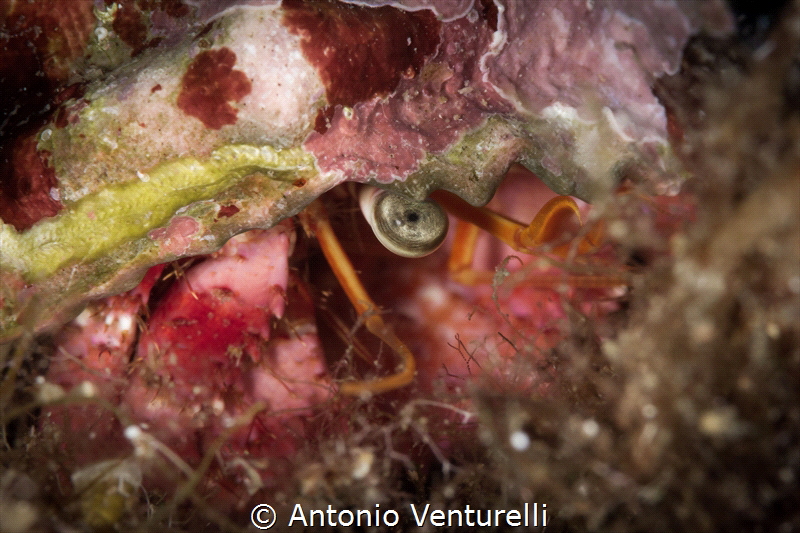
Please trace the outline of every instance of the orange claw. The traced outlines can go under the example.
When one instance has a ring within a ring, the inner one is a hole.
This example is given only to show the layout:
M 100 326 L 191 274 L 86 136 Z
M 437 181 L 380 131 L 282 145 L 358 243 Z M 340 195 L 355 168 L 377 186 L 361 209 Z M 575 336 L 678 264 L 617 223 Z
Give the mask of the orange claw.
M 355 271 L 351 262 L 341 246 L 332 228 L 324 205 L 320 199 L 316 199 L 298 216 L 306 232 L 315 235 L 327 260 L 340 284 L 359 315 L 363 316 L 365 324 L 368 330 L 392 348 L 401 358 L 403 367 L 400 371 L 387 377 L 370 380 L 345 382 L 340 385 L 340 390 L 343 394 L 358 396 L 381 393 L 408 385 L 412 382 L 416 372 L 416 363 L 413 355 L 403 342 L 395 335 L 382 319 L 376 306 L 369 296 Z

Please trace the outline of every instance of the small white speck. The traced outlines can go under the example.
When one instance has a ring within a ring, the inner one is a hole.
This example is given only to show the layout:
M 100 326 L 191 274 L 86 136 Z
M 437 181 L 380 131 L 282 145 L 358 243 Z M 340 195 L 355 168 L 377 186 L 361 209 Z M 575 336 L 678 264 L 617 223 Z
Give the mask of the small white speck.
M 49 193 L 50 198 L 57 202 L 60 201 L 60 192 L 57 187 L 54 187 L 50 188 Z
M 37 383 L 36 400 L 43 404 L 49 404 L 61 400 L 65 395 L 63 388 L 58 385 L 51 383 L 45 381 L 43 377 L 39 376 L 37 379 Z M 41 383 L 39 380 L 41 377 Z
M 223 413 L 225 408 L 225 404 L 223 400 L 219 398 L 215 398 L 212 402 L 212 408 L 213 412 L 217 415 L 219 415 Z
M 109 313 L 105 318 L 104 322 L 106 326 L 110 326 L 113 324 L 116 317 L 113 313 Z
M 603 117 L 610 128 L 617 134 L 619 138 L 625 142 L 633 142 L 635 139 L 628 134 L 625 127 L 627 121 L 624 113 L 619 112 L 616 114 L 608 107 L 604 107 L 602 110 Z
M 96 386 L 92 383 L 88 381 L 82 381 L 74 390 L 76 394 L 84 398 L 94 398 L 97 394 L 97 390 Z
M 127 439 L 132 441 L 140 438 L 142 434 L 142 431 L 140 427 L 135 425 L 127 426 L 124 431 L 124 435 Z
M 723 407 L 706 411 L 701 416 L 699 422 L 700 430 L 707 435 L 717 437 L 731 434 L 735 432 L 736 418 L 737 417 L 735 409 L 730 407 Z
M 602 344 L 602 348 L 603 352 L 609 359 L 614 360 L 618 359 L 620 356 L 620 349 L 619 345 L 615 342 L 611 340 L 604 340 Z
M 619 220 L 615 220 L 607 225 L 607 230 L 610 236 L 615 239 L 620 239 L 626 237 L 628 232 L 628 228 L 626 223 Z
M 701 344 L 707 343 L 713 340 L 716 335 L 716 326 L 709 320 L 699 320 L 697 323 L 693 324 L 690 330 L 691 337 L 696 343 Z
M 91 318 L 92 314 L 89 309 L 85 309 L 73 320 L 77 325 L 81 327 L 85 327 L 89 322 Z
M 352 472 L 352 479 L 362 479 L 366 477 L 370 470 L 374 460 L 374 454 L 369 451 L 361 451 L 355 459 Z
M 512 448 L 518 451 L 524 451 L 528 449 L 530 445 L 530 439 L 529 435 L 525 432 L 521 430 L 517 430 L 512 433 L 509 438 L 509 441 Z
M 150 178 L 148 174 L 142 173 L 141 171 L 137 171 L 137 177 L 143 182 L 149 182 Z
M 420 298 L 426 303 L 435 308 L 441 308 L 447 301 L 445 289 L 437 285 L 431 284 L 423 287 L 418 293 Z
M 118 327 L 120 331 L 125 332 L 131 331 L 133 328 L 133 317 L 129 314 L 124 314 L 119 316 L 119 322 Z
M 228 428 L 235 426 L 236 422 L 235 418 L 230 416 L 226 414 L 220 417 L 222 424 L 223 427 Z
M 40 135 L 40 140 L 45 141 L 49 140 L 52 134 L 52 130 L 48 128 L 42 131 Z
M 117 149 L 118 147 L 118 143 L 112 139 L 108 137 L 102 137 L 101 140 L 112 149 Z
M 652 419 L 656 417 L 658 413 L 658 410 L 656 406 L 652 404 L 645 404 L 641 409 L 642 415 L 648 419 Z
M 583 422 L 581 426 L 581 430 L 586 437 L 591 438 L 595 438 L 599 433 L 600 427 L 598 423 L 593 419 L 588 419 Z
M 94 32 L 99 42 L 106 38 L 108 34 L 108 30 L 106 28 L 102 27 L 97 27 Z
M 620 285 L 616 287 L 611 287 L 608 289 L 609 293 L 609 298 L 620 298 L 624 296 L 628 293 L 628 286 L 624 285 Z
M 776 339 L 780 337 L 781 331 L 779 325 L 773 322 L 766 323 L 766 332 L 768 336 L 772 339 Z

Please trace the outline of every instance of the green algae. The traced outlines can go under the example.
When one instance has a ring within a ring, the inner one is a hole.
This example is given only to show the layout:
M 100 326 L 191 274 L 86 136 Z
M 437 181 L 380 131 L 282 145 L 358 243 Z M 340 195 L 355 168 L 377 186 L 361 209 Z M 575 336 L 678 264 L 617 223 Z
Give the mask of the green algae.
M 525 141 L 517 138 L 515 128 L 508 120 L 498 117 L 489 117 L 484 123 L 464 135 L 452 144 L 444 153 L 428 153 L 417 171 L 413 172 L 404 179 L 380 186 L 421 201 L 425 199 L 435 190 L 444 189 L 456 194 L 469 203 L 476 206 L 485 205 L 493 196 L 513 158 L 523 150 Z
M 137 172 L 136 177 L 125 183 L 113 185 L 78 200 L 57 216 L 43 220 L 28 230 L 20 233 L 8 224 L 0 227 L 0 252 L 3 268 L 18 270 L 28 283 L 33 283 L 54 274 L 57 270 L 75 262 L 94 260 L 129 242 L 145 237 L 150 230 L 165 226 L 178 210 L 192 203 L 210 199 L 250 174 L 261 172 L 281 181 L 295 179 L 296 170 L 314 170 L 314 158 L 300 148 L 278 149 L 247 145 L 229 145 L 216 150 L 203 159 L 185 157 L 163 162 L 145 173 Z

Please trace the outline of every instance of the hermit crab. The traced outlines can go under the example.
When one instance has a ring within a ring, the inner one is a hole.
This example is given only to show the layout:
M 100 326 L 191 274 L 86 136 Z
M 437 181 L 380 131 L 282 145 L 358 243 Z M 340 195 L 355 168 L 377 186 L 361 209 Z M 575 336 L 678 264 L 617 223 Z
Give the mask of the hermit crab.
M 627 287 L 659 289 L 670 277 L 633 278 L 640 268 L 671 270 L 681 290 L 656 298 L 641 324 L 683 305 L 694 318 L 687 338 L 699 346 L 717 334 L 713 321 L 685 301 L 718 304 L 707 292 L 725 284 L 694 262 L 684 223 L 696 218 L 696 205 L 679 190 L 690 177 L 688 103 L 653 89 L 681 69 L 685 48 L 695 35 L 724 36 L 734 27 L 723 2 L 428 0 L 77 2 L 61 7 L 71 29 L 62 34 L 47 1 L 9 5 L 2 40 L 16 55 L 33 54 L 49 87 L 35 100 L 3 105 L 3 187 L 0 196 L 0 413 L 10 455 L 3 455 L 0 504 L 15 509 L 15 530 L 58 528 L 73 520 L 90 528 L 150 527 L 172 523 L 172 517 L 234 530 L 244 526 L 254 505 L 271 501 L 281 517 L 298 502 L 324 507 L 326 499 L 347 508 L 400 507 L 427 497 L 437 505 L 518 503 L 544 497 L 565 527 L 600 529 L 637 509 L 661 506 L 680 470 L 659 469 L 684 426 L 699 427 L 703 439 L 738 439 L 734 413 L 717 393 L 695 403 L 670 400 L 689 363 L 636 355 L 635 345 L 656 353 L 658 326 L 642 331 L 628 312 Z M 775 325 L 766 335 L 778 344 L 785 330 Z
M 527 226 L 487 209 L 475 208 L 453 195 L 438 191 L 436 197 L 453 212 L 472 224 L 462 226 L 456 237 L 448 265 L 449 271 L 463 283 L 474 284 L 478 282 L 477 273 L 471 270 L 476 235 L 475 230 L 479 227 L 491 232 L 517 251 L 530 253 L 551 241 L 565 240 L 562 231 L 566 220 L 573 217 L 580 223 L 580 213 L 574 200 L 565 196 L 553 198 L 539 212 L 534 220 Z M 365 187 L 361 190 L 359 203 L 364 216 L 380 242 L 395 254 L 406 257 L 422 257 L 435 251 L 445 239 L 449 225 L 447 215 L 443 208 L 433 200 L 415 201 L 400 194 L 385 191 L 372 187 Z M 387 327 L 360 281 L 349 259 L 336 238 L 321 200 L 316 200 L 299 215 L 307 232 L 317 236 L 327 259 L 358 314 L 364 317 L 365 326 L 395 351 L 402 361 L 402 370 L 392 376 L 367 382 L 343 383 L 339 389 L 346 394 L 360 394 L 381 392 L 409 384 L 413 380 L 416 368 L 413 355 L 402 341 Z M 590 239 L 584 247 L 594 244 Z M 607 279 L 609 286 L 616 280 Z

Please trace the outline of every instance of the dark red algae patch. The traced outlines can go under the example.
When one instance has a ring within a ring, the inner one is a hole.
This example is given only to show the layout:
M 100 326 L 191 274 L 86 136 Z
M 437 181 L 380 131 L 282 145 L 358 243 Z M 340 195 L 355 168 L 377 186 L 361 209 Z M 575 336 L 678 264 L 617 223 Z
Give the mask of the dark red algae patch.
M 237 117 L 237 110 L 228 103 L 232 101 L 238 101 L 252 91 L 252 84 L 244 72 L 232 69 L 236 62 L 236 54 L 228 48 L 224 47 L 216 50 L 208 50 L 198 54 L 188 68 L 182 80 L 182 89 L 177 101 L 177 106 L 187 114 L 201 120 L 206 127 L 219 130 L 222 126 L 235 124 Z
M 236 205 L 226 205 L 220 207 L 217 213 L 216 220 L 219 220 L 220 218 L 224 218 L 231 217 L 241 211 Z
M 54 170 L 48 163 L 49 153 L 45 151 L 37 151 L 37 140 L 35 135 L 16 140 L 11 151 L 11 157 L 0 160 L 0 218 L 5 223 L 10 224 L 20 231 L 30 228 L 40 220 L 57 214 L 64 207 L 56 195 L 50 191 L 57 191 L 57 182 Z
M 92 0 L 74 0 L 67 2 L 60 0 L 36 0 L 38 1 L 2 2 L 0 10 L 0 72 L 4 73 L 0 81 L 19 87 L 34 81 L 33 76 L 51 81 L 61 81 L 69 77 L 74 61 L 81 57 L 95 24 Z
M 91 103 L 86 99 L 80 99 L 65 106 L 58 109 L 55 115 L 53 123 L 56 128 L 63 128 L 70 124 L 74 124 L 80 121 L 80 112 Z
M 304 2 L 300 0 L 284 0 L 282 5 L 285 13 L 283 22 L 290 32 L 301 37 L 301 47 L 305 57 L 317 69 L 325 87 L 328 107 L 319 112 L 315 129 L 323 134 L 336 105 L 352 106 L 359 102 L 391 93 L 403 77 L 413 77 L 419 73 L 427 57 L 433 55 L 439 43 L 440 24 L 431 11 L 408 12 L 389 7 L 369 8 L 338 3 L 316 2 Z
M 163 23 L 165 18 L 178 19 L 190 14 L 191 8 L 183 3 L 182 0 L 125 0 L 116 2 L 117 8 L 112 25 L 113 30 L 122 41 L 131 48 L 131 56 L 135 57 L 146 49 L 155 47 L 163 41 L 164 37 L 154 35 L 154 21 L 159 20 Z M 114 2 L 110 0 L 105 0 L 105 5 L 110 6 Z
M 481 19 L 487 21 L 487 23 L 492 32 L 497 31 L 498 23 L 498 17 L 499 15 L 497 7 L 493 0 L 480 0 L 476 3 L 475 8 L 478 12 Z
M 135 57 L 147 48 L 155 45 L 162 39 L 149 39 L 149 30 L 145 14 L 134 3 L 120 3 L 111 26 L 115 32 L 124 43 L 131 47 L 131 56 Z

